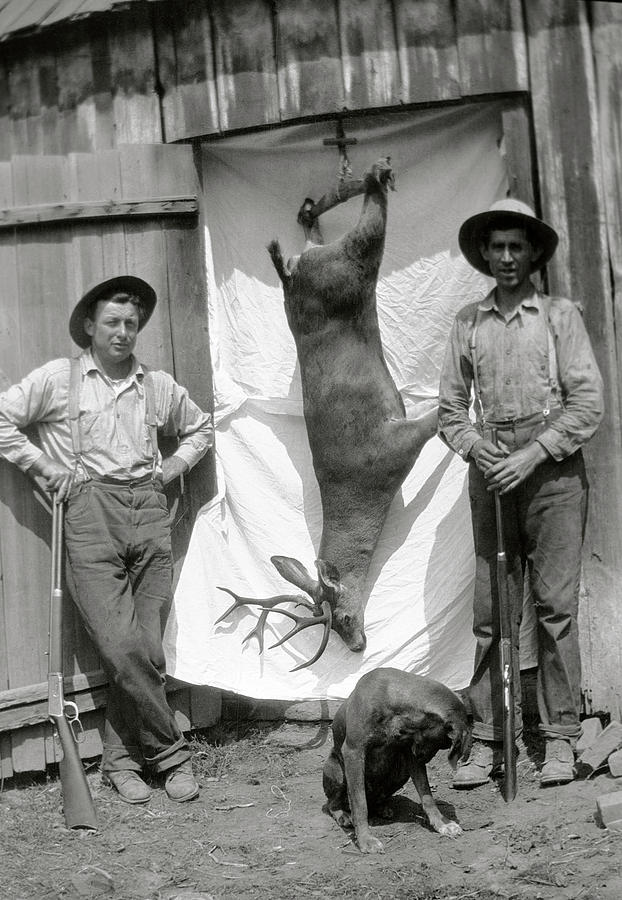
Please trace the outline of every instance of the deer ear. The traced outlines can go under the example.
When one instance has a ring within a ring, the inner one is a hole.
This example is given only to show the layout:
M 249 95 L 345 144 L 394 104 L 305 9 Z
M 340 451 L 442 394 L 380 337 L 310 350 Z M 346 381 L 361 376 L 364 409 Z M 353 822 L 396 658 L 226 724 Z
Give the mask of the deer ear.
M 318 583 L 309 573 L 305 567 L 297 560 L 291 557 L 279 556 L 272 556 L 271 561 L 281 576 L 286 580 L 295 585 L 310 595 L 316 590 Z
M 325 587 L 330 588 L 335 591 L 339 591 L 341 587 L 340 573 L 335 565 L 322 559 L 316 560 L 316 565 L 320 582 Z

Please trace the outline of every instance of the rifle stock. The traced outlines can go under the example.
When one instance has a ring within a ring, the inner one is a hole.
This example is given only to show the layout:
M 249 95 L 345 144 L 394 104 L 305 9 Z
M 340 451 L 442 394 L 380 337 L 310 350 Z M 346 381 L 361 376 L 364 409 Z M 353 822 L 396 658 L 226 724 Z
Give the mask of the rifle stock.
M 63 593 L 61 584 L 63 545 L 63 504 L 52 501 L 52 549 L 48 673 L 48 716 L 56 727 L 63 754 L 59 767 L 63 801 L 64 818 L 68 828 L 97 830 L 96 813 L 80 756 L 72 723 L 79 722 L 77 705 L 64 699 L 64 683 L 62 667 L 62 617 Z M 66 715 L 69 708 L 71 715 Z
M 515 702 L 513 633 L 511 605 L 508 584 L 507 563 L 503 530 L 503 522 L 501 500 L 498 491 L 494 491 L 497 538 L 497 573 L 500 643 L 500 663 L 503 693 L 503 755 L 505 772 L 502 793 L 505 801 L 510 801 L 515 798 L 517 790 L 516 748 L 515 719 Z M 496 435 L 493 431 L 493 442 L 496 442 Z

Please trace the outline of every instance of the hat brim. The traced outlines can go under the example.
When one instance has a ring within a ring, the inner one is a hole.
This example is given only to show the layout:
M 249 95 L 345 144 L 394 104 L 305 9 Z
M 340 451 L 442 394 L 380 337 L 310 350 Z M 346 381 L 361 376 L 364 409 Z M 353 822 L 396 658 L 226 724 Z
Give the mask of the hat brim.
M 90 306 L 103 296 L 113 291 L 126 292 L 139 297 L 142 302 L 145 315 L 139 325 L 139 331 L 143 328 L 153 313 L 157 300 L 156 292 L 147 282 L 135 276 L 126 275 L 111 278 L 92 287 L 80 300 L 76 305 L 71 315 L 69 323 L 69 332 L 74 342 L 80 347 L 84 349 L 90 346 L 91 339 L 84 329 L 84 321 Z
M 515 227 L 525 229 L 534 236 L 534 240 L 538 244 L 542 251 L 538 258 L 532 263 L 531 272 L 536 271 L 546 266 L 554 254 L 559 240 L 556 231 L 540 219 L 509 210 L 491 210 L 475 215 L 466 220 L 460 228 L 458 240 L 461 251 L 470 264 L 476 269 L 491 278 L 489 265 L 482 255 L 480 248 L 483 233 L 490 228 L 495 228 L 496 224 L 502 222 L 506 229 L 508 220 L 516 223 Z

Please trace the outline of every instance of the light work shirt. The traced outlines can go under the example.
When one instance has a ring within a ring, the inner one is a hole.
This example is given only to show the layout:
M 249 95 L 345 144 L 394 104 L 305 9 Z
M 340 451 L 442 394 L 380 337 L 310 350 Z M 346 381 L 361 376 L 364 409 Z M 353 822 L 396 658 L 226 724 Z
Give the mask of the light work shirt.
M 79 356 L 81 380 L 79 419 L 81 458 L 90 477 L 109 477 L 126 480 L 140 479 L 153 473 L 153 455 L 149 430 L 145 420 L 144 368 L 133 356 L 129 376 L 119 381 L 113 381 L 98 368 L 89 349 Z M 76 462 L 68 416 L 68 401 L 70 377 L 70 360 L 65 358 L 51 361 L 38 368 L 0 395 L 0 455 L 26 472 L 43 453 L 73 470 Z M 164 371 L 150 370 L 154 388 L 156 419 L 159 433 L 179 438 L 179 444 L 174 454 L 192 468 L 213 444 L 214 434 L 211 416 L 203 412 L 189 397 L 188 392 Z M 30 425 L 36 425 L 39 446 L 35 445 L 21 430 Z M 160 475 L 162 458 L 158 450 L 156 474 Z
M 476 312 L 480 310 L 475 339 L 479 389 L 485 417 L 488 421 L 504 421 L 528 417 L 542 411 L 549 405 L 551 409 L 562 408 L 561 414 L 551 417 L 551 424 L 536 438 L 554 459 L 561 460 L 579 449 L 595 433 L 603 414 L 603 383 L 580 312 L 571 300 L 548 297 L 549 312 L 547 317 L 542 295 L 536 291 L 522 302 L 508 319 L 497 308 L 494 288 L 483 301 L 467 305 L 457 314 L 450 333 L 441 374 L 439 393 L 439 435 L 449 447 L 466 459 L 475 443 L 483 436 L 470 415 L 473 381 L 473 369 L 470 343 Z M 551 395 L 549 372 L 549 326 L 553 335 L 558 385 Z

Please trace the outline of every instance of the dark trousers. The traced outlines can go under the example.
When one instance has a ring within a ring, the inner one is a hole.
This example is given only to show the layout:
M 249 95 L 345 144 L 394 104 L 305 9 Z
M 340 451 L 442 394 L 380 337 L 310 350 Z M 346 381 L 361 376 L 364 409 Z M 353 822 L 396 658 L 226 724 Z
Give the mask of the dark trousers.
M 514 634 L 515 665 L 513 670 L 517 701 L 515 710 L 517 733 L 521 732 L 520 683 L 518 656 L 519 628 L 522 614 L 525 565 L 528 570 L 537 620 L 538 665 L 537 698 L 541 730 L 547 738 L 562 737 L 572 740 L 579 735 L 581 672 L 577 619 L 582 547 L 587 506 L 587 483 L 582 455 L 578 452 L 563 461 L 547 460 L 518 488 L 501 498 Z M 497 542 L 494 496 L 487 491 L 484 477 L 471 462 L 469 474 L 469 486 L 476 559 L 476 574 L 473 627 L 477 642 L 474 671 L 469 690 L 474 719 L 474 737 L 481 740 L 503 740 L 503 692 L 501 678 L 496 562 Z M 504 435 L 504 442 L 514 449 L 510 437 Z
M 164 771 L 188 759 L 190 755 L 187 744 L 167 703 L 165 691 L 165 665 L 162 637 L 172 598 L 172 559 L 168 510 L 165 496 L 160 487 L 150 482 L 129 486 L 90 481 L 74 489 L 68 503 L 65 519 L 65 540 L 74 586 L 74 599 L 89 634 L 100 654 L 109 683 L 102 765 L 103 773 L 127 769 L 140 771 L 146 763 L 155 771 Z

